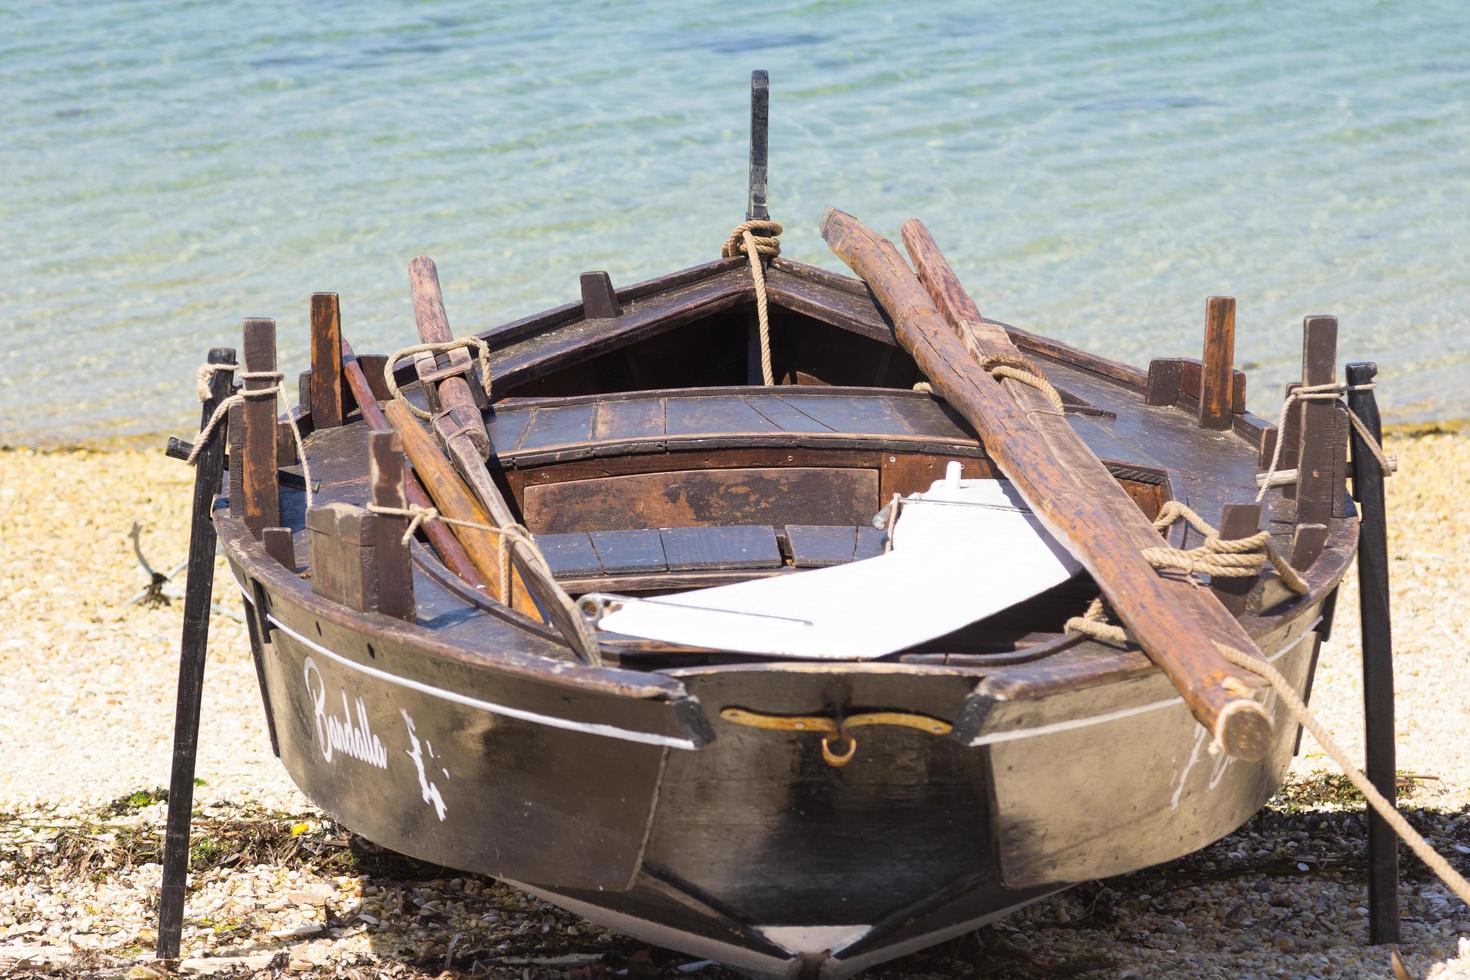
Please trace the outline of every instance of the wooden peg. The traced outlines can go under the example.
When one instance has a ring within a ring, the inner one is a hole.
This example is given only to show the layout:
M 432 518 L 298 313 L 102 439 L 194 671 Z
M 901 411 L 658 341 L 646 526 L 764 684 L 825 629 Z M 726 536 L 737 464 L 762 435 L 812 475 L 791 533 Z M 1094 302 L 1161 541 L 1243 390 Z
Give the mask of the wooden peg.
M 286 568 L 294 573 L 297 569 L 294 548 L 294 543 L 291 530 L 283 527 L 266 527 L 262 533 L 262 542 L 267 553 L 278 561 Z
M 1179 399 L 1181 361 L 1175 357 L 1171 359 L 1155 359 L 1150 362 L 1148 370 L 1145 404 L 1152 406 L 1167 406 L 1176 404 Z
M 1334 416 L 1338 413 L 1338 406 L 1330 400 L 1316 400 L 1303 403 L 1297 460 L 1297 523 L 1326 524 L 1333 512 L 1333 495 L 1332 481 L 1337 472 L 1333 462 L 1336 449 Z M 1303 387 L 1331 385 L 1335 380 L 1335 366 L 1338 324 L 1334 316 L 1309 315 L 1304 320 L 1303 359 Z
M 375 513 L 376 589 L 377 611 L 413 622 L 415 613 L 410 546 L 403 539 L 410 520 L 406 517 Z M 396 431 L 373 431 L 370 435 L 370 480 L 373 505 L 404 510 L 407 506 L 402 442 Z
M 748 195 L 746 220 L 769 220 L 767 196 L 768 162 L 769 78 L 767 70 L 754 70 L 751 76 L 751 120 Z
M 1210 296 L 1207 301 L 1206 322 L 1199 398 L 1198 419 L 1201 427 L 1214 430 L 1226 430 L 1232 426 L 1233 363 L 1235 322 L 1235 298 L 1227 296 Z
M 342 349 L 339 299 L 337 293 L 319 292 L 312 295 L 310 310 L 311 336 L 311 378 L 309 399 L 302 399 L 301 404 L 310 406 L 314 429 L 323 429 L 341 425 L 344 417 L 342 368 Z
M 1224 506 L 1219 531 L 1221 540 L 1232 540 L 1249 537 L 1259 532 L 1261 508 L 1257 503 L 1229 504 Z M 1258 578 L 1232 577 L 1212 578 L 1211 585 L 1212 590 L 1226 608 L 1233 614 L 1237 616 L 1245 610 L 1248 596 L 1256 584 Z
M 615 318 L 621 315 L 621 307 L 607 271 L 593 271 L 580 274 L 580 286 L 585 319 Z
M 280 525 L 279 488 L 277 478 L 277 458 L 276 397 L 246 397 L 243 407 L 241 478 L 244 521 L 258 540 L 264 528 Z M 271 319 L 249 318 L 244 321 L 243 366 L 247 379 L 243 383 L 244 393 L 279 387 L 279 378 L 270 377 L 277 371 L 275 322 Z M 261 374 L 265 377 L 248 378 L 249 374 Z

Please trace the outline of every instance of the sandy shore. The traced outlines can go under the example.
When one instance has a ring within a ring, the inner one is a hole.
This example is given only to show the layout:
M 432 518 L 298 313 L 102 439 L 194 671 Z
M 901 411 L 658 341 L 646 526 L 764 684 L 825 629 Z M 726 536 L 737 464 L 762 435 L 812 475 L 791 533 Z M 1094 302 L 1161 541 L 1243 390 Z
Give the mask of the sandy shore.
M 115 801 L 168 783 L 180 605 L 126 604 L 147 583 L 128 533 L 136 521 L 145 559 L 166 573 L 186 556 L 191 472 L 153 447 L 52 452 L 0 449 L 0 761 L 0 969 L 147 975 L 161 806 L 146 795 Z M 685 958 L 645 950 L 481 879 L 447 879 L 351 848 L 346 834 L 314 812 L 271 756 L 243 625 L 229 616 L 241 608 L 218 574 L 205 695 L 197 796 L 222 848 L 239 853 L 196 875 L 185 955 L 235 955 L 240 969 L 288 968 L 432 976 L 446 965 L 498 975 L 562 975 L 622 964 L 634 976 L 674 970 Z M 1293 788 L 1238 834 L 1182 862 L 1074 890 L 955 944 L 893 964 L 891 976 L 1388 976 L 1388 950 L 1366 947 L 1360 821 L 1319 747 L 1308 736 L 1293 767 Z M 1448 431 L 1391 437 L 1401 470 L 1390 482 L 1400 770 L 1414 778 L 1407 800 L 1438 846 L 1464 867 L 1470 845 L 1470 663 L 1463 646 L 1470 633 L 1470 524 L 1460 498 L 1470 482 L 1470 435 Z M 1457 939 L 1470 931 L 1470 913 L 1405 855 L 1403 958 L 1413 976 L 1458 976 Z M 1361 698 L 1355 581 L 1349 578 L 1313 690 L 1313 707 L 1355 755 L 1361 755 Z M 249 847 L 232 835 L 240 824 L 258 828 Z M 77 840 L 93 842 L 83 861 Z

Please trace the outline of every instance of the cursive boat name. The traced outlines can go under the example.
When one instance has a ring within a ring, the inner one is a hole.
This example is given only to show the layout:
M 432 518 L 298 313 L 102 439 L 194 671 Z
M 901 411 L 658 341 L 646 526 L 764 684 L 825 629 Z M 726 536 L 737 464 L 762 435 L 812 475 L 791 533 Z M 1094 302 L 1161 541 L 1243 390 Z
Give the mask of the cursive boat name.
M 387 770 L 387 752 L 381 740 L 371 730 L 364 699 L 357 698 L 355 704 L 356 720 L 344 689 L 341 693 L 342 701 L 340 717 L 328 713 L 326 685 L 319 669 L 311 657 L 306 657 L 304 664 L 304 681 L 312 703 L 318 743 L 324 759 L 330 763 L 338 753 Z

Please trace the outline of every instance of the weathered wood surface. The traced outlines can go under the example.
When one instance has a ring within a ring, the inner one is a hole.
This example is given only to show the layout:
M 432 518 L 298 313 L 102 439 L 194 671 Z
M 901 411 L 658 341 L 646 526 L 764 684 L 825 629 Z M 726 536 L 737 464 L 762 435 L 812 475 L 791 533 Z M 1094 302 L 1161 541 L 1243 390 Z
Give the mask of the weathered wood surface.
M 242 407 L 241 470 L 241 490 L 244 521 L 258 539 L 265 527 L 281 525 L 278 481 L 276 399 L 272 397 L 246 398 Z M 244 321 L 243 352 L 244 374 L 260 374 L 268 376 L 247 379 L 243 383 L 244 392 L 259 391 L 277 386 L 279 382 L 268 377 L 277 367 L 275 322 L 271 319 L 249 318 Z
M 388 402 L 385 411 L 388 422 L 401 438 L 403 448 L 432 500 L 432 505 L 447 517 L 493 526 L 490 515 L 476 498 L 449 460 L 424 430 L 402 401 Z M 544 620 L 527 590 L 518 569 L 513 566 L 511 583 L 502 583 L 500 570 L 498 534 L 477 528 L 449 525 L 491 592 L 512 608 L 539 621 Z
M 1221 540 L 1231 540 L 1248 537 L 1257 533 L 1260 529 L 1261 507 L 1257 503 L 1225 504 L 1218 530 Z M 1257 582 L 1257 577 L 1212 577 L 1211 587 L 1223 606 L 1233 615 L 1238 616 L 1245 611 L 1248 597 Z M 1189 544 L 1194 547 L 1194 540 Z
M 410 621 L 414 621 L 415 607 L 409 545 L 403 538 L 410 522 L 407 517 L 376 513 L 375 543 L 377 582 L 377 610 L 381 613 Z M 377 506 L 395 509 L 406 509 L 404 454 L 401 439 L 396 431 L 373 431 L 370 437 L 370 466 L 371 502 Z
M 1224 430 L 1231 428 L 1233 407 L 1232 384 L 1236 305 L 1234 297 L 1212 296 L 1207 300 L 1206 321 L 1198 411 L 1200 425 L 1205 429 Z
M 370 375 L 344 338 L 342 342 L 344 365 L 344 376 L 363 419 L 371 429 L 382 431 L 393 428 L 378 403 L 378 398 L 370 382 Z M 488 590 L 488 583 L 481 575 L 463 545 L 443 522 L 428 522 L 424 529 L 430 543 L 445 565 L 471 586 L 481 591 Z M 433 502 L 413 472 L 406 472 L 404 480 L 405 496 L 410 506 L 431 507 Z M 376 369 L 381 378 L 382 361 L 378 360 Z
M 770 216 L 767 199 L 768 160 L 769 96 L 769 76 L 767 71 L 758 69 L 751 73 L 751 114 L 747 205 L 746 220 L 768 220 Z
M 310 311 L 311 333 L 311 365 L 308 398 L 302 399 L 302 404 L 309 405 L 314 428 L 321 429 L 341 425 L 344 418 L 341 327 L 339 299 L 337 293 L 321 292 L 312 295 Z
M 1337 403 L 1330 400 L 1311 400 L 1302 404 L 1300 411 L 1301 424 L 1298 444 L 1296 493 L 1298 522 L 1325 524 L 1333 515 L 1334 492 L 1333 479 L 1340 473 L 1335 458 L 1343 449 L 1336 441 L 1338 431 L 1334 419 L 1339 410 Z M 1302 385 L 1307 388 L 1334 383 L 1338 324 L 1335 316 L 1312 315 L 1305 318 L 1303 326 Z
M 604 271 L 583 272 L 579 279 L 584 315 L 588 319 L 607 319 L 619 317 L 622 311 L 608 273 Z
M 478 403 L 469 384 L 473 363 L 468 348 L 458 348 L 446 353 L 423 352 L 415 355 L 414 360 L 420 380 L 424 382 L 432 406 L 437 414 L 434 426 L 467 435 L 482 459 L 490 455 L 490 445 Z M 447 319 L 435 265 L 427 256 L 418 256 L 409 263 L 410 288 L 418 334 L 423 343 L 442 344 L 455 339 Z
M 821 232 L 835 252 L 866 281 L 894 322 L 895 333 L 946 399 L 975 427 L 987 449 L 1039 517 L 1090 571 L 1115 611 L 1153 661 L 1169 676 L 1196 716 L 1232 756 L 1259 759 L 1273 742 L 1271 719 L 1256 701 L 1243 695 L 1260 683 L 1227 663 L 1215 647 L 1217 642 L 1260 655 L 1248 634 L 1213 596 L 1183 579 L 1159 575 L 1139 553 L 1160 543 L 1159 535 L 1087 447 L 1035 389 L 1012 382 L 1006 387 L 978 367 L 958 332 L 963 331 L 983 353 L 1019 353 L 1004 332 L 984 321 L 921 223 L 909 221 L 903 235 L 920 274 L 917 280 L 893 246 L 844 213 L 828 210 Z

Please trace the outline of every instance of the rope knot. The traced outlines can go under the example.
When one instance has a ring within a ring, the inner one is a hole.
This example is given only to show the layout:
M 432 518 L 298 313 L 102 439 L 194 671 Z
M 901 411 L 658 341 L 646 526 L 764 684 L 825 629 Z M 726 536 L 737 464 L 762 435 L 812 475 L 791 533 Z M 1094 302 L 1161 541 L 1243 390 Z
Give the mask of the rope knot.
M 1040 391 L 1047 399 L 1058 414 L 1064 413 L 1064 403 L 1058 391 L 1042 373 L 1039 367 L 1029 359 L 1019 354 L 999 353 L 983 356 L 980 361 L 981 368 L 996 378 L 1008 378 L 1028 385 Z
M 1355 385 L 1333 382 L 1311 386 L 1301 386 L 1289 392 L 1283 402 L 1277 424 L 1277 438 L 1269 467 L 1263 478 L 1259 478 L 1260 488 L 1255 501 L 1260 502 L 1271 487 L 1278 470 L 1283 446 L 1281 434 L 1285 432 L 1290 409 L 1298 402 L 1327 401 L 1336 403 L 1346 415 L 1351 424 L 1377 462 L 1384 477 L 1392 475 L 1397 469 L 1396 461 L 1385 454 L 1380 443 L 1357 414 L 1341 398 L 1346 392 L 1372 390 L 1376 388 L 1376 383 Z
M 417 407 L 403 397 L 394 376 L 395 365 L 403 358 L 421 353 L 441 354 L 464 348 L 474 348 L 481 373 L 481 385 L 487 401 L 492 400 L 492 378 L 489 344 L 482 338 L 472 335 L 444 342 L 418 344 L 400 349 L 389 356 L 384 364 L 384 379 L 393 399 L 404 402 L 415 417 L 427 420 L 433 418 L 432 414 Z
M 770 258 L 780 254 L 779 236 L 783 230 L 783 226 L 778 222 L 770 220 L 752 220 L 741 223 L 733 230 L 721 249 L 721 256 L 727 258 L 739 255 L 757 255 Z

